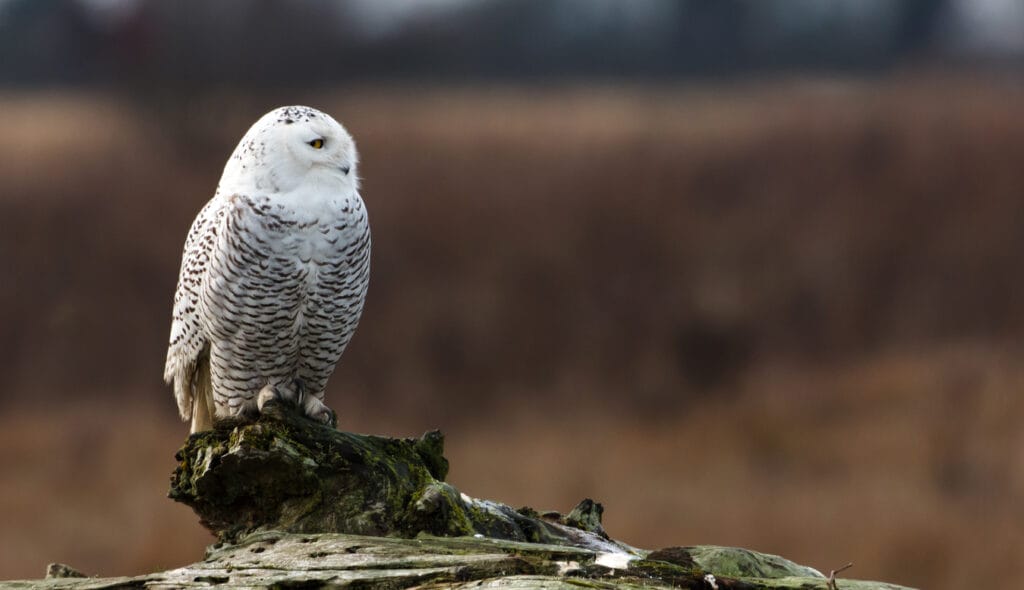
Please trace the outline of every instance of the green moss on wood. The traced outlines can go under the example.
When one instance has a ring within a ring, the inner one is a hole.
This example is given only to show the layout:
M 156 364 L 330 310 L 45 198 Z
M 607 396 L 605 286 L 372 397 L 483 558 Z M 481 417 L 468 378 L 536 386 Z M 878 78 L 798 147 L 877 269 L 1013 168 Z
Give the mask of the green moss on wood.
M 600 525 L 601 506 L 587 499 L 564 519 L 550 522 L 529 509 L 516 511 L 503 504 L 469 498 L 444 481 L 449 465 L 443 454 L 444 439 L 440 432 L 429 432 L 419 439 L 395 439 L 342 432 L 311 422 L 283 404 L 270 403 L 256 422 L 233 421 L 220 424 L 215 430 L 191 436 L 178 454 L 179 465 L 172 479 L 170 498 L 193 507 L 203 523 L 223 541 L 234 541 L 247 534 L 270 529 L 301 533 L 323 532 L 408 537 L 424 533 L 437 536 L 477 535 L 510 540 L 589 547 L 627 548 L 609 540 Z

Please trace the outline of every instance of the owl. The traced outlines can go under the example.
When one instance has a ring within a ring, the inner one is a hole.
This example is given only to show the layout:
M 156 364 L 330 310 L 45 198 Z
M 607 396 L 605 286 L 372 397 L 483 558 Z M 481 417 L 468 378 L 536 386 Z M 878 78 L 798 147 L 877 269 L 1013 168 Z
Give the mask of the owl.
M 306 416 L 321 423 L 334 423 L 334 413 L 323 403 L 327 382 L 359 323 L 368 287 L 371 243 L 367 211 L 359 193 L 356 147 L 350 134 L 333 117 L 310 107 L 290 106 L 269 111 L 248 130 L 226 164 L 215 195 L 198 213 L 186 238 L 174 303 L 164 378 L 172 386 L 182 420 L 191 420 L 191 432 L 212 429 L 214 420 L 236 416 L 254 417 L 271 398 L 296 404 Z

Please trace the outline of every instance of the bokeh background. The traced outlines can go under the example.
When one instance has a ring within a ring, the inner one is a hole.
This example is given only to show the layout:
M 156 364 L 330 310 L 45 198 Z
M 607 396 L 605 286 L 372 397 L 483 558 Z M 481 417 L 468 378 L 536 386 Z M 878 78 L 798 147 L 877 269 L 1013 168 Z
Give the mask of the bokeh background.
M 374 231 L 372 284 L 363 321 L 327 392 L 345 430 L 401 436 L 444 429 L 453 483 L 471 495 L 564 512 L 585 496 L 603 502 L 609 534 L 640 547 L 721 543 L 777 553 L 826 571 L 852 561 L 850 575 L 930 588 L 1011 587 L 1024 555 L 1024 7 L 1015 0 L 628 0 L 364 0 L 341 3 L 295 1 L 0 0 L 0 574 L 0 579 L 41 576 L 48 561 L 63 561 L 94 575 L 135 574 L 194 562 L 211 540 L 190 510 L 164 498 L 175 451 L 187 433 L 161 376 L 181 246 L 193 216 L 213 193 L 223 164 L 243 132 L 263 111 L 299 102 L 325 109 L 346 124 L 361 148 L 363 189 Z

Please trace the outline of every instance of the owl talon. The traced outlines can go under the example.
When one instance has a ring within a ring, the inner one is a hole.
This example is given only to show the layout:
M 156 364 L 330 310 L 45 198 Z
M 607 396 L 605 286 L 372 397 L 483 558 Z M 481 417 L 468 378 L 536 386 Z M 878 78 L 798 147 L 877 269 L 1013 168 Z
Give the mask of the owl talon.
M 293 397 L 289 400 L 299 407 L 304 407 L 305 403 L 306 393 L 304 382 L 298 378 L 292 379 L 292 391 Z
M 335 412 L 328 407 L 319 399 L 314 396 L 309 396 L 305 398 L 302 408 L 308 418 L 318 423 L 331 426 L 336 428 L 337 420 Z
M 257 408 L 260 414 L 262 413 L 265 405 L 272 400 L 282 401 L 283 397 L 278 389 L 271 385 L 265 385 L 260 391 L 257 397 Z
M 214 422 L 218 427 L 227 428 L 232 428 L 257 421 L 262 412 L 262 407 L 265 402 L 261 397 L 249 399 L 234 407 L 229 407 L 230 414 L 223 416 L 218 416 L 214 418 Z
M 250 410 L 254 413 L 263 414 L 265 405 L 272 401 L 283 403 L 299 408 L 305 416 L 316 422 L 327 425 L 336 426 L 337 422 L 336 414 L 317 397 L 306 394 L 304 383 L 298 379 L 292 381 L 292 387 L 277 387 L 269 384 L 263 387 L 257 395 L 256 402 Z

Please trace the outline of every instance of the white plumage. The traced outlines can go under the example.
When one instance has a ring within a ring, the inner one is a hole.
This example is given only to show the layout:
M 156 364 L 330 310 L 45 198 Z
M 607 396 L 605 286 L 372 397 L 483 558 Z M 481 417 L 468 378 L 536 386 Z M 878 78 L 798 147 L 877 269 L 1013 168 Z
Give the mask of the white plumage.
M 333 414 L 323 402 L 326 383 L 353 334 L 361 314 L 369 279 L 370 235 L 366 209 L 358 192 L 357 155 L 351 135 L 329 115 L 308 107 L 291 106 L 268 112 L 247 131 L 226 165 L 215 195 L 198 214 L 186 239 L 176 295 L 164 379 L 173 385 L 181 417 L 191 421 L 191 432 L 210 429 L 214 418 L 256 413 L 269 398 L 280 397 L 298 403 L 309 417 L 325 423 L 333 420 Z

